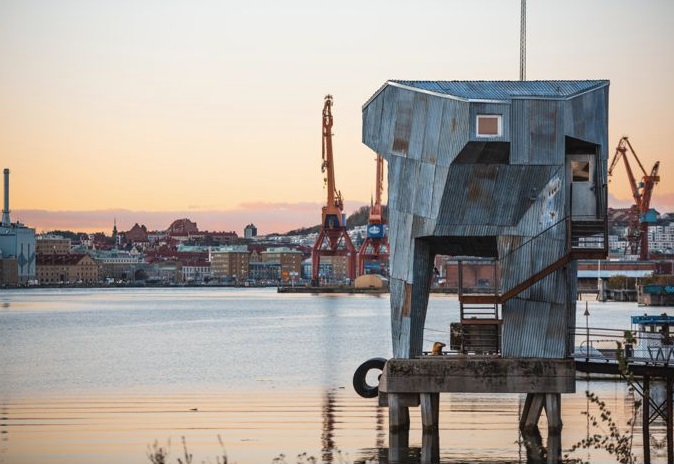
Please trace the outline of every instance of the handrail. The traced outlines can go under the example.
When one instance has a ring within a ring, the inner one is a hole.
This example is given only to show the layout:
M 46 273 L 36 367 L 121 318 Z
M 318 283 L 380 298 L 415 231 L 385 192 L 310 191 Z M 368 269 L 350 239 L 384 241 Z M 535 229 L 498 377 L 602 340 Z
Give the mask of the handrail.
M 570 261 L 573 257 L 573 232 L 574 216 L 566 216 L 556 222 L 525 241 L 499 258 L 491 260 L 494 266 L 500 266 L 500 264 L 522 250 L 524 247 L 529 246 L 536 240 L 542 237 L 564 222 L 567 226 L 565 240 L 569 251 L 557 260 L 545 266 L 527 278 L 507 289 L 500 288 L 500 297 L 498 288 L 503 286 L 503 281 L 495 282 L 494 287 L 496 291 L 494 299 L 501 303 L 511 298 Z M 604 253 L 607 248 L 607 239 L 606 218 L 596 218 L 596 223 L 603 222 L 604 226 L 601 230 L 602 239 L 600 248 Z M 598 250 L 599 247 L 578 247 L 586 251 Z M 459 287 L 459 293 L 461 299 L 463 296 L 463 289 Z M 459 261 L 459 269 L 462 265 L 460 259 Z M 587 237 L 590 237 L 598 234 L 591 234 Z M 590 240 L 588 243 L 597 243 Z

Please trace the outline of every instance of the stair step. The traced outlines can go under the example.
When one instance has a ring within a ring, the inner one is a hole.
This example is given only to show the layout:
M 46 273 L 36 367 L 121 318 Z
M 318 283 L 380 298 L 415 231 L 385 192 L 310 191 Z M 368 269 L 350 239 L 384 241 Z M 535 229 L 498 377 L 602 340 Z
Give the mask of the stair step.
M 473 294 L 469 295 L 462 295 L 460 299 L 463 304 L 497 304 L 501 304 L 501 296 L 492 294 L 488 295 L 480 294 Z

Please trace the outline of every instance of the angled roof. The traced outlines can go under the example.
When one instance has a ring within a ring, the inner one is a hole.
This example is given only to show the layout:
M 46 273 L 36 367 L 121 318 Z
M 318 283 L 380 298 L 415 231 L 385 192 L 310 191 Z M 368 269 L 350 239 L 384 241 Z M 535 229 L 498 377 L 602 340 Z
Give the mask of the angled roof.
M 482 101 L 505 102 L 518 98 L 549 99 L 568 99 L 586 92 L 598 89 L 609 85 L 609 80 L 592 80 L 572 81 L 564 80 L 542 81 L 423 81 L 401 80 L 389 80 L 365 103 L 364 107 L 368 105 L 385 87 L 389 85 L 460 100 L 481 102 Z

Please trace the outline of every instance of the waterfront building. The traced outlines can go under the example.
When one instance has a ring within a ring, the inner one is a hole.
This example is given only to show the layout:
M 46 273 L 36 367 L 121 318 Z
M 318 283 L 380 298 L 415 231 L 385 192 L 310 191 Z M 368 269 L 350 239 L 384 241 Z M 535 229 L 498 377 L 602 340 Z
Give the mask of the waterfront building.
M 280 279 L 282 282 L 289 283 L 297 280 L 300 275 L 301 277 L 302 263 L 304 257 L 302 252 L 297 250 L 286 247 L 272 247 L 260 253 L 261 261 L 268 263 L 277 263 L 280 267 Z
M 10 282 L 0 281 L 0 283 L 11 284 L 23 284 L 35 279 L 36 272 L 35 229 L 27 227 L 23 224 L 19 222 L 12 223 L 10 219 L 9 198 L 9 169 L 4 169 L 4 207 L 2 215 L 2 221 L 0 224 L 0 260 L 9 260 L 2 264 L 3 269 L 7 268 L 7 276 L 10 276 L 14 280 L 13 276 L 16 274 L 16 282 Z M 13 269 L 9 269 L 16 265 L 16 272 Z
M 243 281 L 249 278 L 249 273 L 250 253 L 245 245 L 232 245 L 211 250 L 210 255 L 211 273 L 214 278 L 225 279 L 231 279 L 239 281 Z
M 111 279 L 115 281 L 135 280 L 141 270 L 145 270 L 147 266 L 142 256 L 136 250 L 127 251 L 112 249 L 114 250 L 92 250 L 87 253 L 99 264 L 99 280 L 106 280 Z
M 185 282 L 196 282 L 198 283 L 210 280 L 211 276 L 211 263 L 204 260 L 188 260 L 181 263 L 181 270 L 182 280 Z
M 18 264 L 16 258 L 0 258 L 0 286 L 4 285 L 8 285 L 13 286 L 18 285 L 19 281 L 18 276 Z
M 88 254 L 53 254 L 49 255 L 37 255 L 36 273 L 37 279 L 40 284 L 92 283 L 99 282 L 99 266 Z
M 44 234 L 40 234 L 36 236 L 36 246 L 35 250 L 38 255 L 65 254 L 69 254 L 71 251 L 71 240 L 58 235 Z
M 280 263 L 274 262 L 264 262 L 257 260 L 251 260 L 249 264 L 248 279 L 259 283 L 278 283 L 281 279 L 281 267 Z

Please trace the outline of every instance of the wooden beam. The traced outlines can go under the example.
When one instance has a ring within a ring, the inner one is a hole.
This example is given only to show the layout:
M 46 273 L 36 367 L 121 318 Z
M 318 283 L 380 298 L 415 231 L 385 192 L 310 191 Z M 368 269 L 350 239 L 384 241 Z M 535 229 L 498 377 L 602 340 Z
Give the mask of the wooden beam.
M 575 365 L 573 359 L 515 358 L 499 358 L 491 356 L 430 356 L 425 358 L 411 359 L 392 358 L 386 363 L 379 385 L 380 391 L 388 393 L 429 393 L 452 392 L 492 393 L 575 393 Z

